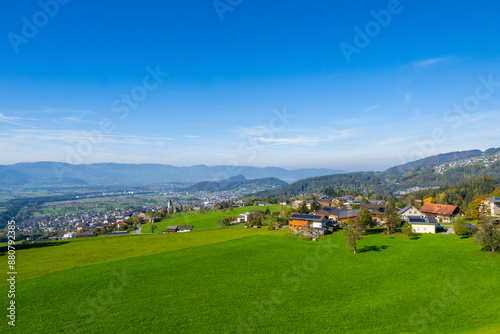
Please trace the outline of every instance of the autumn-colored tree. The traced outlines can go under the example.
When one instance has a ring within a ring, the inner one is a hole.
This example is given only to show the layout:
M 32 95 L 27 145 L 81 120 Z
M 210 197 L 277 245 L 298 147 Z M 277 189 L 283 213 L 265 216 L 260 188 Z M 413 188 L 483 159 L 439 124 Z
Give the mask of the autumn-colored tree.
M 483 206 L 484 197 L 482 197 L 475 200 L 468 205 L 468 216 L 473 219 L 479 219 L 483 216 L 487 215 L 487 213 Z
M 435 203 L 435 201 L 433 197 L 429 196 L 425 198 L 424 198 L 423 202 L 424 204 L 429 203 Z

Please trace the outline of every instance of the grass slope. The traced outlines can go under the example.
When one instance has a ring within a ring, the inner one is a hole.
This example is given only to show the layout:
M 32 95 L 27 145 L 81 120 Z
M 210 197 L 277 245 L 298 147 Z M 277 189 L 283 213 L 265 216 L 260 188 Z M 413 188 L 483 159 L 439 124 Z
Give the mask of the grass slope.
M 195 230 L 211 229 L 219 226 L 216 222 L 228 216 L 238 216 L 239 214 L 253 210 L 266 211 L 266 206 L 249 206 L 247 207 L 235 208 L 232 212 L 226 211 L 227 212 L 217 211 L 211 211 L 204 214 L 194 214 L 190 212 L 186 212 L 181 215 L 177 214 L 170 218 L 165 219 L 155 224 L 157 227 L 154 232 L 159 232 L 161 231 L 166 232 L 169 225 L 179 226 L 182 225 L 193 225 Z M 151 224 L 144 224 L 142 228 L 142 233 L 151 233 Z M 280 205 L 270 205 L 269 208 L 271 212 L 275 212 L 280 211 Z
M 263 233 L 242 238 L 176 250 L 166 248 L 160 253 L 71 268 L 19 281 L 17 288 L 18 319 L 16 331 L 20 333 L 248 333 L 415 333 L 493 333 L 499 326 L 500 297 L 500 256 L 480 251 L 470 239 L 460 240 L 455 235 L 423 235 L 416 240 L 407 241 L 403 236 L 370 235 L 360 242 L 360 253 L 356 255 L 344 247 L 345 240 L 339 232 L 313 243 L 262 230 L 233 229 L 198 232 L 199 236 L 213 237 L 215 233 Z M 149 242 L 159 236 L 169 241 L 174 235 L 158 236 L 119 237 L 125 243 L 137 240 L 153 254 L 158 245 Z M 84 247 L 85 240 L 48 248 L 54 253 L 64 253 L 71 247 Z M 32 266 L 36 266 L 30 257 L 43 249 L 26 250 Z M 98 239 L 94 243 L 109 243 L 112 239 Z M 181 238 L 193 238 L 194 234 L 180 234 Z M 0 294 L 5 296 L 7 288 L 2 286 Z M 5 297 L 0 306 L 6 306 Z
M 24 279 L 70 268 L 85 266 L 91 264 L 142 256 L 221 242 L 253 235 L 270 233 L 277 234 L 281 232 L 271 232 L 264 228 L 258 229 L 230 228 L 221 228 L 216 230 L 196 231 L 185 233 L 174 233 L 166 235 L 159 235 L 153 234 L 145 235 L 101 236 L 94 238 L 78 239 L 38 243 L 27 245 L 16 244 L 16 266 L 19 274 L 18 279 Z M 7 246 L 0 247 L 0 258 L 7 260 Z M 0 281 L 0 286 L 5 285 L 7 281 Z

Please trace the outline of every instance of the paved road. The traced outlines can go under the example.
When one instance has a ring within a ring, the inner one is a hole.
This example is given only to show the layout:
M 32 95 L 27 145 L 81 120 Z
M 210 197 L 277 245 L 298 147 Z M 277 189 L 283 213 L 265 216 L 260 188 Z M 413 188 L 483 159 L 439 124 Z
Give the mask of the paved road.
M 142 234 L 141 231 L 142 227 L 139 223 L 136 227 L 135 234 Z

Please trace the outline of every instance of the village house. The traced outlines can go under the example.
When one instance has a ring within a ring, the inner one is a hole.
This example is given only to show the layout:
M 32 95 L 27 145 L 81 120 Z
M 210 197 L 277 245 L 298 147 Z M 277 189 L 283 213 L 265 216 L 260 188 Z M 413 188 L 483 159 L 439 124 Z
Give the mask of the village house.
M 162 219 L 158 217 L 156 217 L 152 216 L 154 217 L 149 217 L 148 219 L 149 223 L 153 223 L 158 222 Z
M 493 217 L 498 216 L 500 216 L 500 198 L 496 197 L 492 198 L 485 198 L 480 205 L 480 212 Z
M 315 232 L 323 236 L 327 231 L 326 224 L 328 220 L 327 216 L 318 215 L 296 214 L 292 214 L 288 217 L 289 221 L 289 225 L 290 229 L 298 231 Z
M 63 236 L 59 239 L 63 240 L 70 239 L 74 239 L 76 237 L 76 233 L 74 232 L 65 232 Z
M 423 215 L 428 216 L 436 217 L 440 221 L 450 223 L 454 217 L 460 214 L 463 214 L 461 210 L 456 206 L 452 205 L 438 204 L 430 203 L 426 203 L 421 207 L 420 211 Z
M 349 221 L 353 221 L 356 219 L 360 209 L 352 210 L 347 210 L 336 208 L 331 212 L 330 216 L 334 222 L 339 222 L 342 227 L 345 223 Z
M 417 209 L 411 205 L 408 205 L 399 211 L 398 213 L 402 219 L 407 220 L 407 217 L 411 216 L 416 217 L 425 217 L 425 215 L 423 214 Z
M 431 217 L 411 216 L 407 216 L 407 220 L 408 222 L 411 226 L 414 233 L 426 233 L 435 234 L 437 230 L 442 227 L 437 223 L 435 217 L 429 216 Z

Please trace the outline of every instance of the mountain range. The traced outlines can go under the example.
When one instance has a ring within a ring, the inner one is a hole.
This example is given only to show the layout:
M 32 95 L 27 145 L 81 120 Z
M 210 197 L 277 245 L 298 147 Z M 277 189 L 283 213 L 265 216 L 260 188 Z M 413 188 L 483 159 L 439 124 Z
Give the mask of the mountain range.
M 20 163 L 12 165 L 0 165 L 0 187 L 23 187 L 27 188 L 44 186 L 93 185 L 142 185 L 175 183 L 188 185 L 203 181 L 217 181 L 240 175 L 248 179 L 277 178 L 286 182 L 293 182 L 305 178 L 346 172 L 341 170 L 325 169 L 301 169 L 291 170 L 275 167 L 267 167 L 263 168 L 244 166 L 211 166 L 201 165 L 186 167 L 180 167 L 158 164 L 129 164 L 107 163 L 85 164 L 76 165 L 54 162 L 37 162 L 33 163 Z

